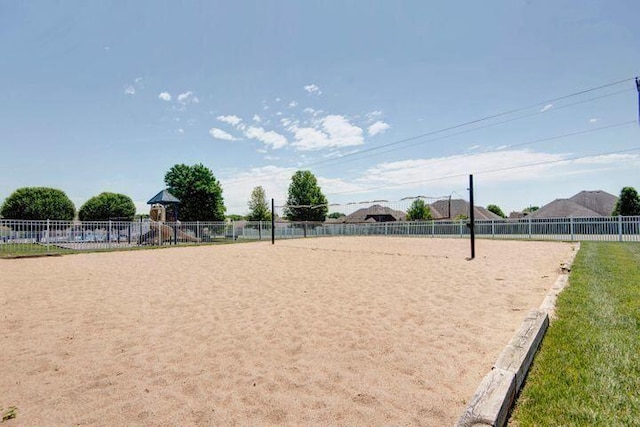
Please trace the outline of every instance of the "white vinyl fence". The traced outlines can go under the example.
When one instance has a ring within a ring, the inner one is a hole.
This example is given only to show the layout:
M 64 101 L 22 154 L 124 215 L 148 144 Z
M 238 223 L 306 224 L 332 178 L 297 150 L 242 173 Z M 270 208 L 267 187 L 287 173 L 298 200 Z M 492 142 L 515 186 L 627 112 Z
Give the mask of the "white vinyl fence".
M 71 251 L 112 249 L 183 244 L 196 244 L 224 241 L 271 240 L 271 222 L 251 222 L 247 221 L 227 222 L 155 222 L 147 220 L 130 222 L 111 221 L 99 222 L 57 221 L 29 221 L 0 219 L 0 255 L 22 253 L 58 253 Z M 485 220 L 476 221 L 476 236 L 481 238 L 586 241 L 640 241 L 640 216 L 628 217 L 560 218 L 551 219 Z M 382 223 L 369 222 L 353 224 L 309 222 L 275 222 L 275 239 L 329 236 L 356 236 L 375 235 L 421 237 L 465 237 L 469 235 L 468 220 L 439 221 L 388 222 Z

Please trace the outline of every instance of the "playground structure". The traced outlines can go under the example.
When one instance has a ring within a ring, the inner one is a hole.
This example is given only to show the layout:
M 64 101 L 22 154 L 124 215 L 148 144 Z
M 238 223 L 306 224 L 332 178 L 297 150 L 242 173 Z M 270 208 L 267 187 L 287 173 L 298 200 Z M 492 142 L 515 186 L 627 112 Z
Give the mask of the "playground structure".
M 192 242 L 196 243 L 202 240 L 195 236 L 189 234 L 180 229 L 180 223 L 178 220 L 178 216 L 180 200 L 174 196 L 166 189 L 159 192 L 146 203 L 151 205 L 150 212 L 150 218 L 152 222 L 149 231 L 140 235 L 138 243 L 142 245 L 161 245 L 167 242 Z M 173 226 L 166 225 L 165 222 L 172 222 Z

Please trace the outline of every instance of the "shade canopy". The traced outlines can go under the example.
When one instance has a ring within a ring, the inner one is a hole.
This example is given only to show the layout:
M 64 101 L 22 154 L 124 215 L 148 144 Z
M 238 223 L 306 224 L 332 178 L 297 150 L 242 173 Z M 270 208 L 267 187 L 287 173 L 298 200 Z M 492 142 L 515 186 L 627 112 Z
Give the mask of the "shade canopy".
M 147 202 L 147 204 L 159 204 L 164 205 L 175 204 L 179 204 L 181 201 L 171 194 L 168 190 L 164 189 L 158 193 Z

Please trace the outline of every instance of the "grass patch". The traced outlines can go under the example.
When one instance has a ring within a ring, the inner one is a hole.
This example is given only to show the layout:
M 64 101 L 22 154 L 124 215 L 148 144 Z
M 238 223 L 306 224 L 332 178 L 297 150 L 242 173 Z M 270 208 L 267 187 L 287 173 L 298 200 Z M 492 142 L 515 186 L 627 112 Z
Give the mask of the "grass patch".
M 74 253 L 74 251 L 57 247 L 52 245 L 48 248 L 44 245 L 33 243 L 21 243 L 17 244 L 4 244 L 0 245 L 0 258 L 7 258 L 24 257 L 33 256 L 43 256 L 55 254 Z
M 105 247 L 90 249 L 70 249 L 51 244 L 47 250 L 47 245 L 34 243 L 14 244 L 0 244 L 0 258 L 27 258 L 32 257 L 55 256 L 71 254 L 99 252 L 130 251 L 166 249 L 180 247 L 207 246 L 259 242 L 259 240 L 247 239 L 240 239 L 236 240 L 228 239 L 218 239 L 206 242 L 194 243 L 178 243 L 177 245 L 166 243 L 161 246 L 150 245 L 146 245 L 126 247 L 113 247 L 109 248 L 105 243 Z M 266 238 L 261 241 L 267 241 Z
M 576 258 L 570 277 L 570 285 L 559 297 L 557 305 L 557 318 L 549 328 L 512 415 L 509 426 L 640 426 L 640 243 L 584 242 Z
M 2 410 L 4 409 L 0 408 L 0 412 L 2 412 L 2 422 L 17 418 L 17 407 L 13 406 L 12 406 L 7 409 L 8 410 Z

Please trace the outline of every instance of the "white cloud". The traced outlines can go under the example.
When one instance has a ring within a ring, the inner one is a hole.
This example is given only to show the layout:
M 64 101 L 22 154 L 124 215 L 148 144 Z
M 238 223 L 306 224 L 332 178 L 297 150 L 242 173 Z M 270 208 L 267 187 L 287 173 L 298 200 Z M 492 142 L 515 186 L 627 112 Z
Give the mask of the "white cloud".
M 590 123 L 594 124 L 598 122 L 600 120 L 597 118 L 592 118 L 589 120 L 589 124 Z
M 181 134 L 184 134 L 184 130 L 183 128 L 179 128 L 178 130 L 177 128 L 177 132 Z
M 313 114 L 315 113 L 315 110 L 314 109 L 310 107 L 307 107 L 303 109 L 303 111 L 304 113 Z
M 233 141 L 237 140 L 239 138 L 236 138 L 227 132 L 223 130 L 216 128 L 210 128 L 209 133 L 213 138 L 222 140 Z
M 303 151 L 307 151 L 318 150 L 326 148 L 335 148 L 360 145 L 364 143 L 362 128 L 354 125 L 345 117 L 340 115 L 328 115 L 320 120 L 319 125 L 315 127 L 299 127 L 296 125 L 290 125 L 289 130 L 295 135 L 295 140 L 292 145 L 297 149 Z
M 477 145 L 473 145 L 468 148 L 469 151 L 473 151 L 478 149 L 482 147 L 481 146 L 476 144 Z
M 259 115 L 255 114 L 254 113 L 253 120 L 254 121 L 258 123 L 262 122 L 261 121 L 261 117 Z
M 171 101 L 172 97 L 170 93 L 166 92 L 161 92 L 158 96 L 159 99 L 165 101 Z
M 287 198 L 287 190 L 292 176 L 296 170 L 295 168 L 286 168 L 271 165 L 243 171 L 232 170 L 220 175 L 219 179 L 225 192 L 225 204 L 230 213 L 234 213 L 243 214 L 248 212 L 247 202 L 252 191 L 257 186 L 263 186 L 268 200 L 274 198 L 277 205 L 284 204 Z
M 222 115 L 217 117 L 217 121 L 218 120 L 222 122 L 227 123 L 233 126 L 237 126 L 242 120 L 242 119 L 234 115 Z
M 304 90 L 311 94 L 321 95 L 323 93 L 322 92 L 318 86 L 314 84 L 310 84 L 305 86 L 304 85 Z
M 370 136 L 374 136 L 385 131 L 390 128 L 390 125 L 382 121 L 376 121 L 376 122 L 369 126 L 367 130 L 367 131 Z
M 376 119 L 382 115 L 382 111 L 378 110 L 376 110 L 366 114 L 366 118 L 368 123 L 372 123 L 372 122 L 376 121 Z
M 143 78 L 142 77 L 138 77 L 136 78 L 135 78 L 134 82 L 138 84 L 142 82 Z
M 298 104 L 298 102 L 296 101 L 292 101 L 287 105 L 291 108 L 295 108 Z
M 618 165 L 624 162 L 636 162 L 640 161 L 640 155 L 636 154 L 607 154 L 603 155 L 599 155 L 587 157 L 579 159 L 573 161 L 573 163 L 581 165 L 597 165 L 608 164 L 614 166 Z
M 516 166 L 561 160 L 567 157 L 561 154 L 538 153 L 526 150 L 505 151 L 454 156 L 438 158 L 409 160 L 379 164 L 367 170 L 357 181 L 363 183 L 367 183 L 368 187 L 392 185 L 401 185 L 407 189 L 424 187 L 427 182 L 435 177 L 439 178 L 438 184 L 450 185 L 454 183 L 459 183 L 467 174 L 505 168 L 505 165 Z M 548 170 L 552 165 L 544 165 L 525 168 L 513 169 L 482 175 L 483 182 L 496 181 L 513 181 L 525 179 L 534 179 Z
M 362 190 L 366 187 L 360 183 L 356 183 L 352 181 L 338 178 L 327 178 L 319 176 L 317 178 L 319 186 L 320 186 L 324 194 L 328 194 L 348 192 L 357 192 Z
M 199 103 L 199 99 L 196 97 L 192 91 L 188 91 L 178 95 L 177 100 L 181 104 L 185 105 L 193 103 Z
M 296 126 L 300 123 L 296 120 L 294 120 L 290 118 L 285 117 L 280 119 L 280 123 L 286 128 L 290 128 L 292 126 Z
M 545 112 L 549 110 L 553 107 L 553 104 L 548 104 L 544 106 L 540 111 L 541 112 Z
M 261 127 L 250 126 L 245 130 L 244 134 L 247 138 L 256 139 L 262 142 L 267 145 L 272 147 L 272 149 L 278 149 L 283 147 L 288 144 L 286 137 L 276 132 L 272 131 L 266 131 Z
M 280 96 L 279 98 L 278 96 L 275 100 L 275 102 L 280 102 L 281 100 Z
M 134 95 L 136 92 L 134 87 L 130 85 L 125 88 L 124 93 L 128 95 Z

